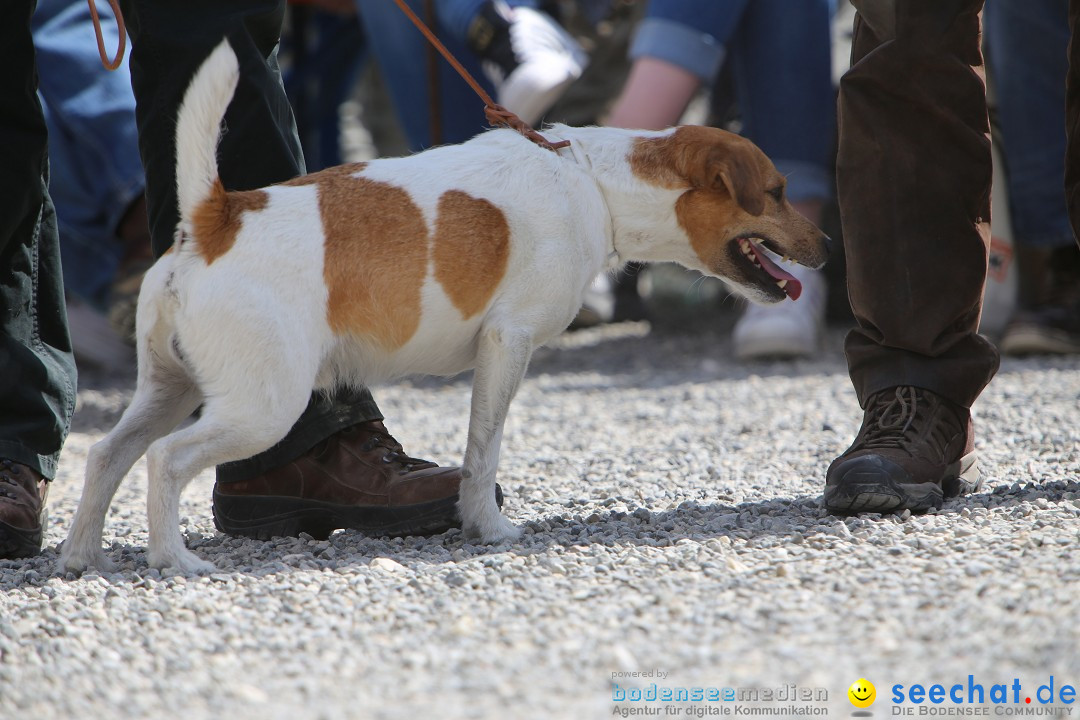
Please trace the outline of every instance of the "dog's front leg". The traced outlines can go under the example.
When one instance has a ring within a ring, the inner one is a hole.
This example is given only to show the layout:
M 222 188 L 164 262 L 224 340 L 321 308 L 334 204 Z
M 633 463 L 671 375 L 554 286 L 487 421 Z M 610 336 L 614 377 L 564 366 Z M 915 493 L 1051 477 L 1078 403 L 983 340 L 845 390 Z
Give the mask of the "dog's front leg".
M 495 500 L 495 486 L 503 428 L 509 407 L 524 375 L 532 352 L 532 338 L 524 333 L 485 328 L 480 335 L 473 389 L 469 431 L 459 496 L 459 506 L 464 534 L 488 543 L 517 539 L 522 532 L 502 515 Z

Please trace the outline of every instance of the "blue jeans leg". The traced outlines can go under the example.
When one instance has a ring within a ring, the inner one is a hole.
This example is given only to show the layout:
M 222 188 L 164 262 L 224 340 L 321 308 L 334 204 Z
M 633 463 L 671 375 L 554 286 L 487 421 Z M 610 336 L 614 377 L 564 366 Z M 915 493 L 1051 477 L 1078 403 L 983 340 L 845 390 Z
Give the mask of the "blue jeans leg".
M 998 100 L 998 114 L 1002 135 L 1002 151 L 1006 162 L 1014 236 L 1017 245 L 1048 248 L 1069 246 L 1074 242 L 1068 217 L 1063 184 L 1065 169 L 1065 83 L 1068 66 L 1067 51 L 1069 39 L 1068 0 L 987 0 L 984 7 L 984 32 L 988 50 L 988 65 L 993 74 Z
M 356 0 L 362 24 L 384 79 L 411 150 L 418 151 L 433 145 L 430 111 L 428 63 L 429 43 L 392 0 Z M 488 128 L 481 99 L 445 60 L 438 56 L 438 87 L 440 95 L 441 143 L 460 143 Z M 483 73 L 478 58 L 465 45 L 467 29 L 482 1 L 478 0 L 438 0 L 436 4 L 437 26 L 433 29 L 447 48 L 488 92 L 494 96 L 494 90 Z M 409 6 L 421 19 L 425 19 L 422 0 L 409 0 Z M 533 5 L 531 1 L 510 2 L 512 6 Z
M 39 90 L 49 132 L 51 175 L 50 193 L 56 206 L 66 289 L 95 304 L 103 306 L 123 250 L 115 235 L 116 228 L 133 201 L 143 193 L 145 175 L 139 158 L 134 99 L 126 60 L 117 71 L 108 71 L 101 65 L 88 6 L 68 0 L 41 0 L 31 22 L 39 71 Z M 108 6 L 101 6 L 102 25 L 106 48 L 116 48 L 117 31 Z
M 829 197 L 834 189 L 829 170 L 835 130 L 835 98 L 831 81 L 830 25 L 835 0 L 766 0 L 719 2 L 712 0 L 653 0 L 630 49 L 631 58 L 649 56 L 670 62 L 698 76 L 704 84 L 713 84 L 723 62 L 731 60 L 735 74 L 737 98 L 743 121 L 743 134 L 759 145 L 789 179 L 788 194 L 794 200 Z
M 833 8 L 833 0 L 754 0 L 747 7 L 732 45 L 732 61 L 744 135 L 755 142 L 775 163 L 779 171 L 788 176 L 788 196 L 792 201 L 831 197 L 834 187 L 830 171 L 836 123 L 836 105 L 831 76 L 831 43 L 830 26 Z

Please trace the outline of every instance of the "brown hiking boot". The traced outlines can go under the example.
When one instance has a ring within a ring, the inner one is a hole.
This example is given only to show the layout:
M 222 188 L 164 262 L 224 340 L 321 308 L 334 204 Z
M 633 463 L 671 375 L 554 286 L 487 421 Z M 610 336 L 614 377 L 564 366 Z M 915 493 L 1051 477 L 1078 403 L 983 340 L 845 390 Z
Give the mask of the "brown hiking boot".
M 981 482 L 977 468 L 972 421 L 968 410 L 924 389 L 908 386 L 901 386 L 877 392 L 868 399 L 862 426 L 853 444 L 831 464 L 827 472 L 824 498 L 827 509 L 839 513 L 884 512 L 907 509 L 917 513 L 940 507 L 944 499 L 976 491 Z
M 25 557 L 35 555 L 40 552 L 44 527 L 47 516 L 45 503 L 48 492 L 48 481 L 31 468 L 6 459 L 0 461 L 0 559 Z
M 349 528 L 380 536 L 436 534 L 460 525 L 456 504 L 461 476 L 459 467 L 440 467 L 433 462 L 409 457 L 380 421 L 367 421 L 339 431 L 293 461 L 251 479 L 215 484 L 213 510 L 216 527 L 224 533 L 267 539 L 273 536 L 296 536 L 303 532 L 323 540 L 335 529 Z M 497 500 L 501 506 L 501 489 L 496 486 Z

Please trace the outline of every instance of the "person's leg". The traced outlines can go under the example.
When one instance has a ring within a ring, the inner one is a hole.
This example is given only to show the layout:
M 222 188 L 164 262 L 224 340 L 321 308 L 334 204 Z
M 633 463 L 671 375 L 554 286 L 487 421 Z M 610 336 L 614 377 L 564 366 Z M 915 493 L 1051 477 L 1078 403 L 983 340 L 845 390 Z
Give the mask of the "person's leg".
M 36 92 L 37 74 L 29 21 L 36 5 L 33 0 L 15 0 L 5 4 L 0 30 L 0 53 L 5 69 L 0 78 L 0 190 L 4 208 L 0 212 L 0 330 L 0 422 L 0 558 L 37 553 L 42 542 L 42 515 L 48 480 L 53 478 L 75 405 L 76 376 L 65 312 L 56 219 L 48 194 L 47 130 Z
M 1022 4 L 1016 0 L 987 0 L 984 12 L 984 31 L 997 99 L 997 116 L 1002 136 L 1001 149 L 1006 164 L 1010 206 L 1020 284 L 1018 307 L 998 344 L 1003 353 L 1080 352 L 1080 324 L 1076 268 L 1080 253 L 1074 241 L 1063 189 L 1066 143 L 1064 122 L 1066 77 L 1068 66 L 1068 0 L 1033 0 Z
M 755 142 L 787 177 L 787 195 L 792 204 L 811 221 L 820 225 L 824 204 L 832 196 L 831 157 L 834 147 L 836 105 L 831 72 L 831 36 L 832 0 L 756 0 L 748 5 L 730 49 L 742 134 Z M 749 305 L 732 332 L 736 356 L 744 360 L 765 357 L 795 357 L 813 355 L 819 347 L 827 300 L 824 273 L 796 266 L 794 273 L 804 287 L 798 302 L 765 306 Z
M 49 131 L 51 177 L 50 195 L 56 208 L 60 232 L 66 289 L 104 310 L 112 281 L 125 250 L 117 236 L 124 214 L 143 193 L 144 175 L 137 153 L 137 135 L 134 120 L 134 104 L 126 62 L 116 72 L 105 69 L 100 61 L 88 6 L 67 0 L 40 0 L 31 23 L 40 78 L 39 87 Z M 118 37 L 110 8 L 101 9 L 106 46 L 115 47 Z
M 825 505 L 837 511 L 920 509 L 939 504 L 944 495 L 972 489 L 977 480 L 969 408 L 997 370 L 997 350 L 977 333 L 989 241 L 991 162 L 980 43 L 980 0 L 860 0 L 855 7 L 873 13 L 856 18 L 851 66 L 841 81 L 839 111 L 840 144 L 837 166 L 838 195 L 844 231 L 849 295 L 858 326 L 847 335 L 846 348 L 850 376 L 865 414 L 863 427 L 854 445 L 828 469 Z
M 291 112 L 281 84 L 276 52 L 284 3 L 273 0 L 249 0 L 224 4 L 209 0 L 137 0 L 123 9 L 132 38 L 131 73 L 136 100 L 139 146 L 146 172 L 148 213 L 155 255 L 160 256 L 172 243 L 178 217 L 175 183 L 175 117 L 191 76 L 221 38 L 228 36 L 237 49 L 242 67 L 239 86 L 224 120 L 230 132 L 224 133 L 219 150 L 221 179 L 227 189 L 245 190 L 283 181 L 306 172 Z M 295 457 L 329 434 L 353 424 L 382 417 L 368 391 L 339 394 L 333 402 L 317 394 L 291 434 L 276 448 L 248 461 L 219 469 L 222 479 L 237 479 L 267 470 Z
M 1064 200 L 1065 129 L 1063 121 L 1065 101 L 1065 83 L 1068 67 L 1068 0 L 987 0 L 984 12 L 984 32 L 988 53 L 988 61 L 997 95 L 997 116 L 1002 135 L 1001 149 L 1008 171 L 1008 186 L 1013 229 L 1016 243 L 1028 247 L 1054 248 L 1072 244 L 1074 240 Z
M 357 0 L 357 7 L 366 37 L 377 61 L 411 150 L 418 151 L 433 145 L 428 59 L 429 43 L 392 0 Z M 437 81 L 440 108 L 439 125 L 442 143 L 460 143 L 470 138 L 487 128 L 482 101 L 448 63 L 439 55 Z M 436 31 L 445 45 L 487 91 L 493 93 L 494 89 L 486 79 L 477 60 L 461 40 L 448 34 L 438 25 Z M 409 6 L 424 19 L 423 1 L 411 0 Z
M 123 9 L 132 38 L 131 66 L 141 153 L 146 171 L 149 219 L 155 251 L 159 256 L 170 246 L 178 219 L 175 183 L 175 119 L 191 76 L 222 38 L 228 38 L 239 58 L 240 83 L 225 117 L 226 128 L 218 150 L 221 181 L 230 191 L 256 188 L 295 177 L 305 170 L 291 110 L 283 89 L 276 54 L 284 8 L 284 0 L 130 0 Z M 368 391 L 342 388 L 331 397 L 317 392 L 291 432 L 278 445 L 250 459 L 218 467 L 214 509 L 219 528 L 229 533 L 265 536 L 306 531 L 322 533 L 343 526 L 388 532 L 441 530 L 454 523 L 458 470 L 408 458 L 381 424 L 382 415 Z M 313 518 L 312 508 L 329 504 L 335 516 Z M 409 491 L 392 493 L 388 483 L 409 487 Z M 359 505 L 365 512 L 355 522 L 349 518 Z M 424 515 L 418 523 L 411 508 Z M 382 506 L 369 513 L 371 501 Z
M 310 172 L 342 164 L 340 109 L 353 90 L 367 57 L 367 47 L 355 12 L 344 14 L 303 5 L 290 5 L 290 32 L 283 44 L 291 58 L 291 64 L 284 76 L 284 85 L 295 115 L 306 163 Z
M 1070 0 L 1069 11 L 1069 24 L 1071 35 L 1068 50 L 1069 69 L 1067 74 L 1066 93 L 1066 132 L 1067 138 L 1065 176 L 1065 187 L 1066 201 L 1074 236 L 1080 243 L 1080 0 Z
M 833 181 L 830 170 L 836 122 L 836 106 L 831 77 L 831 32 L 832 0 L 755 0 L 747 8 L 732 48 L 731 55 L 743 134 L 760 147 L 787 177 L 787 194 L 790 201 L 824 200 L 832 195 Z
M 508 4 L 489 0 L 440 0 L 435 3 L 434 32 L 459 62 L 497 101 L 529 123 L 535 123 L 580 73 L 585 61 L 577 45 L 551 18 L 534 10 L 534 0 L 517 0 Z M 440 55 L 436 58 L 437 70 L 434 85 L 440 109 L 438 123 L 431 122 L 432 86 L 428 61 L 434 49 L 392 0 L 356 0 L 361 21 L 412 151 L 418 151 L 438 143 L 460 143 L 487 128 L 482 100 Z M 423 0 L 409 0 L 410 9 L 428 23 Z

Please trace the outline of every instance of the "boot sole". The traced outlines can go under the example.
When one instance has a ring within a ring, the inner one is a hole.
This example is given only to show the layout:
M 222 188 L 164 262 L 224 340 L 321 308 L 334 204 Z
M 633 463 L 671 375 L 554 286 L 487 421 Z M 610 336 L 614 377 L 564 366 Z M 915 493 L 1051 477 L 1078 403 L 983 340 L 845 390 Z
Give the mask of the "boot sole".
M 439 500 L 399 507 L 345 506 L 313 500 L 268 496 L 231 496 L 218 494 L 216 487 L 213 494 L 213 515 L 216 528 L 225 534 L 267 540 L 273 537 L 297 537 L 301 532 L 323 541 L 336 529 L 354 529 L 368 535 L 387 537 L 438 534 L 460 525 L 456 495 Z M 496 484 L 496 501 L 501 509 L 503 497 L 501 487 Z
M 824 500 L 827 509 L 838 514 L 885 513 L 907 509 L 914 513 L 922 513 L 942 507 L 944 499 L 966 495 L 977 491 L 981 486 L 982 480 L 977 463 L 977 454 L 972 452 L 946 468 L 944 477 L 941 482 L 911 483 L 899 483 L 885 476 L 873 481 L 858 482 L 853 481 L 825 487 Z

